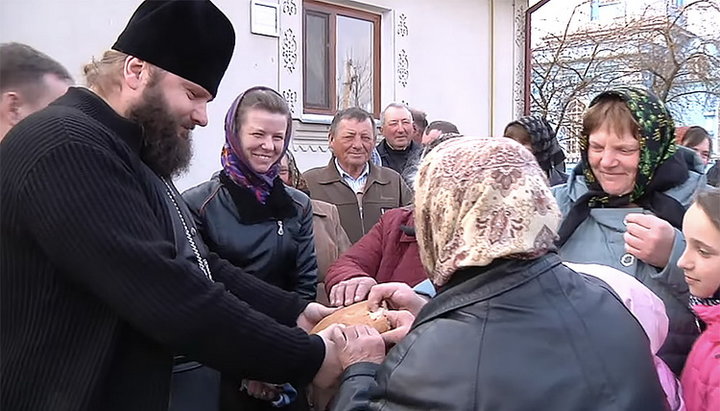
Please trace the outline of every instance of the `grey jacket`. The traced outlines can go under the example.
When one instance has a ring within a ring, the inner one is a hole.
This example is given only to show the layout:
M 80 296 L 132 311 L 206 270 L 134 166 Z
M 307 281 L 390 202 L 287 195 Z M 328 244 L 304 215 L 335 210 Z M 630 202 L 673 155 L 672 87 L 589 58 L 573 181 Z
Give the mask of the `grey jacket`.
M 556 254 L 550 254 L 532 261 L 497 260 L 485 268 L 471 268 L 455 273 L 451 282 L 423 308 L 407 336 L 390 351 L 382 364 L 359 363 L 351 366 L 344 373 L 331 410 L 385 410 L 500 411 L 506 410 L 601 411 L 634 410 L 661 411 L 665 409 L 665 396 L 659 383 L 645 333 L 633 316 L 612 293 L 596 281 L 591 281 L 562 265 Z
M 316 300 L 317 264 L 313 236 L 313 211 L 309 197 L 300 191 L 283 185 L 278 178 L 272 197 L 281 197 L 279 209 L 281 219 L 268 214 L 270 206 L 258 203 L 252 196 L 233 199 L 233 194 L 237 188 L 223 183 L 217 174 L 212 179 L 184 192 L 183 196 L 193 213 L 199 230 L 211 250 L 246 272 L 288 291 L 294 291 L 307 301 Z
M 641 208 L 593 208 L 587 218 L 576 230 L 559 251 L 562 260 L 575 263 L 591 263 L 607 265 L 632 275 L 649 288 L 664 301 L 670 322 L 668 338 L 658 354 L 677 375 L 681 372 L 686 357 L 698 333 L 693 314 L 688 307 L 689 292 L 682 269 L 677 267 L 677 263 L 685 248 L 685 240 L 682 232 L 676 229 L 674 243 L 669 263 L 662 269 L 658 269 L 645 263 L 626 253 L 623 236 L 625 232 L 624 217 L 630 213 L 651 213 Z M 552 188 L 553 192 L 563 214 L 567 215 L 575 201 L 588 191 L 584 177 L 572 170 L 567 183 Z M 705 179 L 697 165 L 693 163 L 690 170 L 690 175 L 686 182 L 665 192 L 687 208 L 691 204 L 694 193 L 699 188 L 705 186 Z

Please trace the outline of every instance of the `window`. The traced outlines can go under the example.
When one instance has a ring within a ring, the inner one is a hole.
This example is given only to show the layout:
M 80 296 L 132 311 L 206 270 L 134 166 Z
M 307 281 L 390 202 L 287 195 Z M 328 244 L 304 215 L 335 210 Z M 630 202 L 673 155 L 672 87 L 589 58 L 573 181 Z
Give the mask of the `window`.
M 593 0 L 592 2 L 591 0 L 591 21 L 595 21 L 598 20 L 599 16 L 599 6 L 597 0 Z
M 577 163 L 580 159 L 580 151 L 579 140 L 582 130 L 582 120 L 587 106 L 578 98 L 574 98 L 567 106 L 564 120 L 566 135 L 565 133 L 566 142 L 565 144 L 568 161 L 572 163 Z
M 380 15 L 320 2 L 306 0 L 304 3 L 303 18 L 304 43 L 303 47 L 304 65 L 303 69 L 304 109 L 305 113 L 333 115 L 337 110 L 353 106 L 358 106 L 376 115 L 380 113 Z

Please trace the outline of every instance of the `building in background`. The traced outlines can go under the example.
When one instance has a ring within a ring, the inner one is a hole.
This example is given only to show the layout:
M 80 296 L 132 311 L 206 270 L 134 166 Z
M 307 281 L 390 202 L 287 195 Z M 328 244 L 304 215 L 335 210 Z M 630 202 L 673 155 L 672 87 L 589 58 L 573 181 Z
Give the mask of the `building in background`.
M 358 104 L 377 114 L 389 102 L 403 102 L 427 112 L 430 119 L 450 120 L 467 133 L 482 135 L 498 134 L 510 120 L 516 116 L 522 83 L 517 81 L 517 66 L 522 67 L 521 37 L 527 0 L 214 0 L 234 24 L 237 38 L 235 52 L 216 99 L 208 107 L 209 125 L 194 132 L 194 157 L 189 173 L 176 181 L 181 190 L 203 181 L 220 168 L 219 154 L 223 143 L 223 120 L 225 112 L 238 93 L 254 85 L 270 86 L 281 92 L 292 107 L 295 133 L 292 149 L 302 170 L 325 164 L 330 157 L 327 147 L 327 129 L 332 115 L 338 107 Z M 0 4 L 0 42 L 16 41 L 26 43 L 55 57 L 81 80 L 80 66 L 110 47 L 140 0 L 2 0 Z
M 548 117 L 558 128 L 558 135 L 567 152 L 569 163 L 579 161 L 577 141 L 580 131 L 582 115 L 593 96 L 610 87 L 621 85 L 640 85 L 652 89 L 670 108 L 678 125 L 701 125 L 709 131 L 717 144 L 720 100 L 720 17 L 720 2 L 713 0 L 686 2 L 682 0 L 581 0 L 573 2 L 552 0 L 542 6 L 533 17 L 531 111 Z

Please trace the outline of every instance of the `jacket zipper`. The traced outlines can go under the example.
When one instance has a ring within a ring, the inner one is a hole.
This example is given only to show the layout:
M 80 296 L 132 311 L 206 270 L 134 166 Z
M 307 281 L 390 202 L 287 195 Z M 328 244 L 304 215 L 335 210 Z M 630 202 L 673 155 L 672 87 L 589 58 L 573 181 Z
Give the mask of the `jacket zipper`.
M 366 234 L 364 223 L 363 212 L 363 206 L 361 202 L 358 202 L 359 214 L 360 218 L 361 228 L 363 235 Z
M 284 234 L 283 222 L 280 220 L 278 220 L 277 223 L 278 227 L 277 234 L 281 236 L 285 235 Z

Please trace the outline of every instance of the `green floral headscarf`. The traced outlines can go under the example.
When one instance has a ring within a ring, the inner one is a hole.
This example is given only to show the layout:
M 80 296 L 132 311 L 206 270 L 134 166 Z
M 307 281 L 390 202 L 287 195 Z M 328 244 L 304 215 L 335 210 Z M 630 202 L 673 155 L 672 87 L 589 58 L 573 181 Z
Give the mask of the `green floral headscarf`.
M 653 180 L 658 166 L 674 155 L 677 150 L 674 137 L 674 123 L 670 114 L 662 101 L 646 90 L 632 87 L 620 87 L 602 93 L 595 97 L 590 104 L 591 107 L 609 96 L 616 96 L 623 100 L 626 104 L 639 126 L 640 159 L 634 188 L 627 200 L 628 203 L 637 201 L 647 193 L 648 184 Z M 583 172 L 587 183 L 591 191 L 603 191 L 588 162 L 588 154 L 589 136 L 584 134 L 579 138 L 582 160 L 585 165 Z M 604 193 L 590 199 L 591 206 L 612 203 L 610 195 Z
M 633 87 L 618 87 L 600 94 L 592 100 L 590 107 L 611 96 L 619 98 L 626 104 L 639 127 L 640 156 L 634 188 L 631 193 L 621 196 L 608 195 L 600 185 L 589 164 L 588 159 L 589 136 L 584 133 L 579 140 L 582 161 L 578 166 L 584 176 L 589 191 L 576 201 L 560 227 L 558 246 L 562 246 L 569 238 L 580 224 L 588 217 L 591 207 L 622 207 L 632 203 L 651 211 L 659 217 L 664 219 L 677 228 L 681 228 L 684 206 L 662 192 L 686 182 L 689 176 L 687 164 L 676 154 L 677 148 L 674 137 L 674 123 L 670 114 L 663 102 L 647 90 Z

